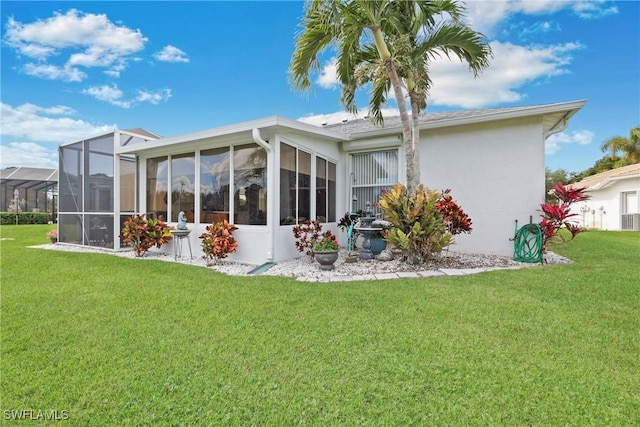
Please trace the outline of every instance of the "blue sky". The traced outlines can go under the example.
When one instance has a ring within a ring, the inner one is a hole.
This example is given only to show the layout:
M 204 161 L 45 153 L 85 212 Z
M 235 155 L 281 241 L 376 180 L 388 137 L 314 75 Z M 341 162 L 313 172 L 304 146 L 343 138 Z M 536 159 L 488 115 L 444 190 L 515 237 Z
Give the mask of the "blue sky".
M 172 136 L 275 115 L 316 123 L 339 121 L 347 116 L 341 107 L 332 64 L 335 52 L 325 52 L 322 73 L 314 78 L 315 90 L 305 96 L 292 91 L 287 79 L 287 71 L 304 5 L 299 1 L 229 2 L 204 1 L 190 2 L 78 2 L 2 1 L 0 166 L 57 167 L 57 145 L 109 130 L 141 127 L 164 136 Z M 569 128 L 546 141 L 546 167 L 578 172 L 590 167 L 601 156 L 600 143 L 615 135 L 627 136 L 630 129 L 640 123 L 640 3 L 633 1 L 494 1 L 467 1 L 467 22 L 486 35 L 494 53 L 491 67 L 475 80 L 460 63 L 438 59 L 430 66 L 434 85 L 429 98 L 428 112 L 550 103 L 586 99 L 588 103 L 572 120 Z M 357 98 L 364 116 L 367 98 L 365 92 Z M 388 104 L 389 115 L 394 113 L 395 103 Z

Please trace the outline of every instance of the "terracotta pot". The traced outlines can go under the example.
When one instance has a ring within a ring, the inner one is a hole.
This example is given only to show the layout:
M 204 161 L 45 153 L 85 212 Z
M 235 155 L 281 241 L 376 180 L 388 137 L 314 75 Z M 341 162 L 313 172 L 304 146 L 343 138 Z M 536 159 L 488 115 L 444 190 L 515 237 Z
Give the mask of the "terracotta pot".
M 315 251 L 315 257 L 316 261 L 320 264 L 320 270 L 334 270 L 334 264 L 338 257 L 338 253 L 337 249 L 332 251 Z

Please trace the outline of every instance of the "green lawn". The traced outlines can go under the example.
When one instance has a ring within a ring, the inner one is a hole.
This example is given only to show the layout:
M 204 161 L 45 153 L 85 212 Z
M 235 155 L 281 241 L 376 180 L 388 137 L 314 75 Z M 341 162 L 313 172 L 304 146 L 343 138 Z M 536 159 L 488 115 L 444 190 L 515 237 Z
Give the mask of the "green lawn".
M 46 243 L 45 233 L 51 226 L 3 226 L 1 248 L 1 424 L 29 425 L 24 421 L 9 421 L 14 411 L 66 411 L 68 425 L 140 426 L 145 425 L 315 425 L 400 425 L 640 425 L 640 233 L 588 232 L 556 250 L 576 263 L 455 277 L 315 284 L 274 277 L 228 277 L 206 269 L 158 261 L 146 261 L 102 255 L 38 250 L 26 246 Z

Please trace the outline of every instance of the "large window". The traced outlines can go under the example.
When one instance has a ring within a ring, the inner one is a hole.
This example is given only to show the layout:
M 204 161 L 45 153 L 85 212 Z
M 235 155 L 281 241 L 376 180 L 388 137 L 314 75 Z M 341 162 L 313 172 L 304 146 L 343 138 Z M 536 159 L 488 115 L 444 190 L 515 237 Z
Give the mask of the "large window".
M 195 153 L 189 153 L 172 156 L 171 161 L 171 192 L 171 221 L 178 222 L 178 216 L 180 211 L 184 211 L 187 218 L 187 222 L 193 223 L 195 212 Z
M 234 224 L 266 225 L 267 187 L 267 153 L 265 149 L 256 144 L 234 146 Z
M 168 184 L 168 158 L 166 157 L 147 159 L 147 211 L 149 215 L 167 222 Z
M 280 147 L 280 225 L 289 225 L 299 223 L 309 219 L 316 219 L 320 222 L 335 222 L 336 172 L 336 164 L 320 157 L 315 156 L 315 176 L 312 178 L 312 154 L 283 143 Z M 315 196 L 315 211 L 313 215 L 311 210 L 312 202 L 312 194 Z M 312 182 L 315 182 L 315 192 L 312 193 Z
M 328 208 L 327 217 L 328 222 L 336 222 L 336 167 L 337 169 L 336 163 L 328 162 L 327 175 L 328 173 L 327 204 Z
M 200 162 L 200 222 L 209 224 L 229 219 L 230 152 L 229 147 L 201 151 Z
M 311 218 L 311 154 L 297 149 L 286 144 L 281 144 L 280 185 L 281 198 L 280 203 L 280 225 L 299 223 Z
M 316 157 L 316 219 L 322 223 L 336 221 L 336 165 L 320 157 Z
M 316 218 L 319 222 L 323 223 L 327 222 L 327 160 L 317 157 L 316 160 Z
M 632 214 L 639 213 L 638 204 L 638 194 L 635 190 L 630 192 L 625 192 L 621 193 L 621 198 L 622 202 L 621 213 L 624 214 Z
M 382 191 L 389 188 L 398 182 L 398 154 L 396 150 L 391 151 L 375 152 L 352 154 L 352 192 L 353 210 L 365 209 L 367 201 L 372 204 L 378 202 Z

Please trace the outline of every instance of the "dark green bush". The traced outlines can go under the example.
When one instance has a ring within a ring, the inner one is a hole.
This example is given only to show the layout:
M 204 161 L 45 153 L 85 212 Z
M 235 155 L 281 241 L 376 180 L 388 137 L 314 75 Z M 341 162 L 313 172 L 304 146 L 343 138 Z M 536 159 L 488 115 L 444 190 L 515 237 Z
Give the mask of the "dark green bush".
M 17 214 L 18 220 L 18 224 L 47 224 L 50 220 L 50 214 L 46 212 L 21 212 Z M 16 213 L 12 212 L 0 212 L 0 225 L 7 225 L 16 224 Z

